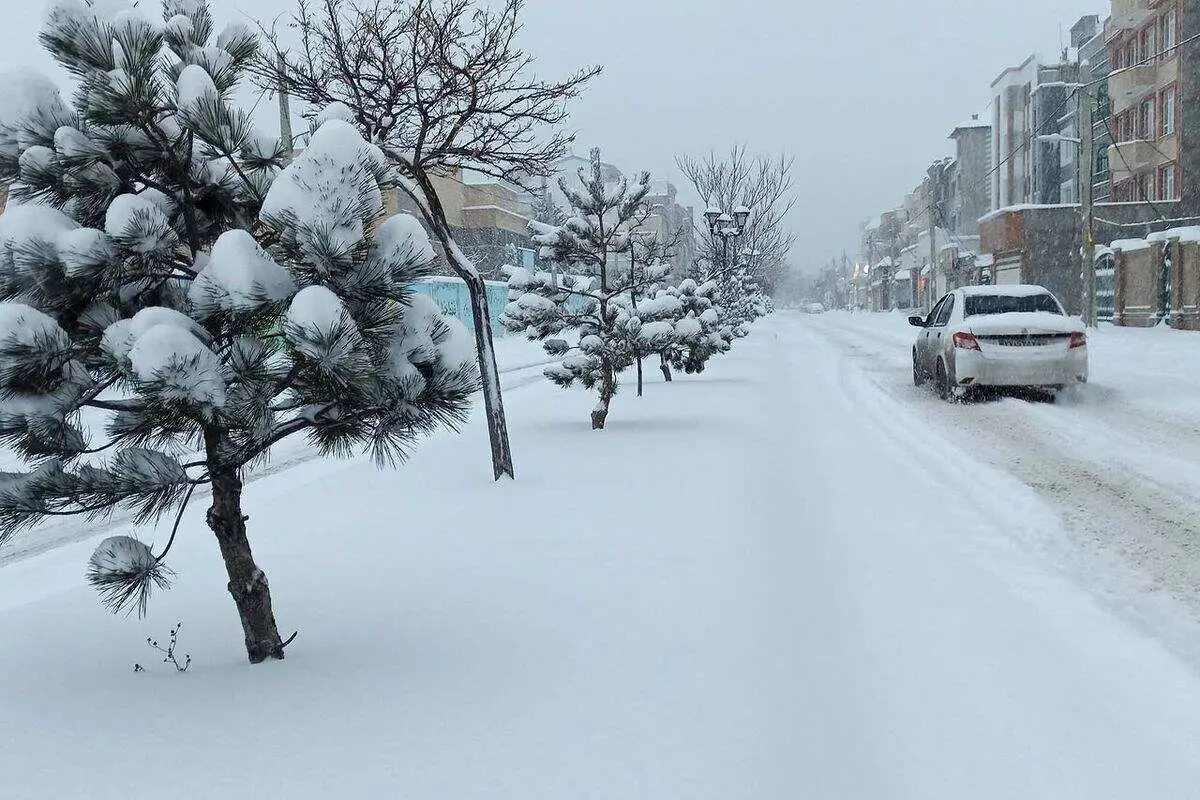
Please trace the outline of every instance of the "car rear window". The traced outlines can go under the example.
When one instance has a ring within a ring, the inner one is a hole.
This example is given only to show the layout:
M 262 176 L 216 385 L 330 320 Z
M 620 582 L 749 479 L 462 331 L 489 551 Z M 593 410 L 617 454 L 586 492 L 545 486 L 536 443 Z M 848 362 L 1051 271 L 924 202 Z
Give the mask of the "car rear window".
M 1055 298 L 1049 294 L 1035 294 L 1024 296 L 998 295 L 973 295 L 965 297 L 964 315 L 968 317 L 1012 313 L 1046 312 L 1061 315 L 1062 310 Z

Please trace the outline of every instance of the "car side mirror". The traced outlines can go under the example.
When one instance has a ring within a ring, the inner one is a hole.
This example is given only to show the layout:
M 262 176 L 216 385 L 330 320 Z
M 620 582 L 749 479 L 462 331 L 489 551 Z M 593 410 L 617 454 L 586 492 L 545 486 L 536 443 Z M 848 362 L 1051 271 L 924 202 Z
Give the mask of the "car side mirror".
M 925 318 L 919 315 L 914 315 L 907 318 L 911 326 L 918 327 L 927 327 Z

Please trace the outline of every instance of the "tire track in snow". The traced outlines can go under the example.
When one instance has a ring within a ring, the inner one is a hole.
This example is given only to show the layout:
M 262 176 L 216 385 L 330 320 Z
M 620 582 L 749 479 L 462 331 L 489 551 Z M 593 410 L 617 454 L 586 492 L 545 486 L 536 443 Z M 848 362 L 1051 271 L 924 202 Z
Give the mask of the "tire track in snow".
M 1158 419 L 1089 385 L 1076 400 L 1057 405 L 1013 399 L 957 405 L 945 404 L 928 391 L 912 386 L 909 358 L 911 344 L 881 331 L 855 329 L 823 318 L 803 326 L 847 356 L 847 369 L 857 368 L 874 388 L 913 413 L 964 452 L 1015 477 L 1058 514 L 1077 549 L 1103 552 L 1131 571 L 1143 592 L 1165 591 L 1169 597 L 1183 602 L 1194 621 L 1200 619 L 1200 432 L 1176 415 Z M 1110 604 L 1123 606 L 1134 600 L 1119 597 L 1120 588 L 1096 589 L 1106 595 Z M 1077 578 L 1094 574 L 1094 569 L 1076 562 Z M 955 490 L 955 476 L 947 474 L 948 490 Z M 1072 558 L 1060 551 L 1055 558 Z M 1143 618 L 1152 612 L 1134 614 Z

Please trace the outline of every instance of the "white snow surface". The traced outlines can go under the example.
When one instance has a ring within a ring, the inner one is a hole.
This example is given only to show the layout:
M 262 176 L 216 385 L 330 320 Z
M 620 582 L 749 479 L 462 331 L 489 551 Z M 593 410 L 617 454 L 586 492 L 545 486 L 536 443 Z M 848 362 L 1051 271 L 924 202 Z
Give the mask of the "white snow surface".
M 375 234 L 375 250 L 381 257 L 390 262 L 398 261 L 407 255 L 426 263 L 433 263 L 437 257 L 434 249 L 424 228 L 414 215 L 402 212 L 389 217 L 380 224 Z
M 342 302 L 333 291 L 324 286 L 314 285 L 300 290 L 293 299 L 287 314 L 287 321 L 302 329 L 312 328 L 318 331 L 331 331 L 341 324 L 346 317 L 346 312 Z
M 1074 419 L 1152 372 L 1162 378 L 1157 395 L 1176 398 L 1198 370 L 1122 359 L 1141 350 L 1125 332 L 1108 332 L 1099 362 L 1148 371 L 1098 381 L 1096 397 L 1062 409 L 1009 402 L 969 408 L 943 405 L 905 383 L 902 316 L 782 315 L 757 323 L 753 334 L 702 374 L 619 394 L 603 435 L 587 430 L 591 393 L 561 392 L 539 380 L 505 397 L 521 476 L 515 483 L 492 483 L 481 412 L 461 437 L 438 435 L 400 472 L 377 471 L 366 462 L 312 461 L 247 485 L 245 506 L 256 557 L 269 577 L 281 629 L 300 632 L 283 663 L 249 667 L 202 502 L 187 512 L 169 563 L 181 572 L 175 589 L 155 597 L 145 622 L 108 615 L 78 575 L 95 542 L 83 542 L 0 568 L 0 702 L 15 736 L 0 753 L 6 798 L 90 798 L 211 797 L 384 797 L 490 800 L 589 798 L 720 800 L 869 799 L 1188 798 L 1200 779 L 1200 709 L 1185 700 L 1200 692 L 1197 662 L 1132 612 L 1143 600 L 1196 642 L 1197 624 L 1166 599 L 1127 581 L 1119 563 L 1091 557 L 1095 542 L 1074 542 L 1054 505 L 991 452 L 997 436 L 963 444 L 955 429 L 994 427 L 996 414 L 1074 432 Z M 181 620 L 180 648 L 194 660 L 181 676 L 144 646 Z M 704 502 L 665 503 L 652 491 L 665 476 L 704 489 Z M 599 486 L 631 502 L 593 504 L 580 514 L 580 486 Z M 1165 331 L 1139 331 L 1176 355 L 1183 351 Z M 1179 412 L 1197 413 L 1194 392 Z M 138 720 L 114 733 L 112 719 Z M 1011 447 L 1041 447 L 1015 435 Z
M 181 111 L 194 112 L 200 107 L 201 103 L 207 101 L 211 102 L 219 99 L 220 93 L 210 74 L 202 66 L 191 64 L 183 68 L 177 81 L 177 106 Z
M 386 159 L 376 146 L 366 142 L 350 124 L 337 119 L 323 123 L 313 135 L 308 147 L 276 177 L 267 193 L 260 214 L 266 218 L 291 213 L 304 228 L 329 230 L 334 238 L 349 247 L 364 238 L 364 222 L 374 219 L 383 213 L 382 192 L 372 179 L 366 196 L 362 197 L 365 216 L 349 213 L 349 203 L 359 192 L 365 170 L 387 167 Z
M 113 323 L 105 330 L 101 342 L 102 349 L 117 360 L 128 357 L 130 351 L 139 338 L 153 328 L 164 325 L 173 326 L 193 335 L 204 336 L 204 330 L 199 324 L 186 315 L 171 308 L 153 306 L 138 311 L 133 317 Z
M 675 329 L 671 322 L 663 321 L 655 321 L 642 324 L 638 332 L 639 338 L 644 341 L 651 342 L 657 340 L 669 340 L 674 338 L 675 333 Z
M 40 112 L 44 112 L 55 109 L 65 110 L 58 87 L 49 77 L 34 69 L 26 67 L 7 67 L 0 74 L 0 125 L 18 126 Z
M 38 240 L 55 243 L 61 234 L 77 229 L 79 225 L 68 215 L 52 207 L 38 204 L 9 204 L 0 215 L 0 259 L 6 262 L 17 255 L 14 251 L 20 243 Z
M 135 252 L 150 253 L 164 245 L 165 239 L 159 234 L 169 230 L 169 222 L 159 203 L 149 196 L 125 193 L 116 197 L 111 201 L 105 217 L 105 231 L 110 238 L 116 238 L 141 234 L 130 246 Z M 150 225 L 148 230 L 140 230 L 141 223 Z
M 158 394 L 166 398 L 181 400 L 197 406 L 223 407 L 226 397 L 226 387 L 223 368 L 218 358 L 196 335 L 176 324 L 165 323 L 153 326 L 136 338 L 128 356 L 135 377 L 142 381 L 161 381 L 163 385 Z
M 248 231 L 233 229 L 222 234 L 213 246 L 205 267 L 193 282 L 188 295 L 196 308 L 204 309 L 214 297 L 222 310 L 240 312 L 252 310 L 265 301 L 282 301 L 296 292 L 295 282 L 286 269 L 277 263 L 261 248 Z
M 51 337 L 66 340 L 66 334 L 54 319 L 42 312 L 30 306 L 14 302 L 0 302 L 0 342 L 12 342 L 27 346 L 31 345 L 40 337 Z

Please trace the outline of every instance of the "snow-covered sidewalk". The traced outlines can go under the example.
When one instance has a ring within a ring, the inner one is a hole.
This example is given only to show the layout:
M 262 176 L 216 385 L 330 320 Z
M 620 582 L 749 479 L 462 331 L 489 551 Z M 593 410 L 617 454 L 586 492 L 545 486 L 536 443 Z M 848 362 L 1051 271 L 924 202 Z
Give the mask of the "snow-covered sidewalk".
M 1030 490 L 940 435 L 799 317 L 779 314 L 704 375 L 617 396 L 607 432 L 588 431 L 589 395 L 535 384 L 507 395 L 519 480 L 493 485 L 486 467 L 486 435 L 478 417 L 463 437 L 437 436 L 400 473 L 378 472 L 365 463 L 307 462 L 249 485 L 245 502 L 256 556 L 270 577 L 281 628 L 301 631 L 283 663 L 248 667 L 218 554 L 199 509 L 190 512 L 171 560 L 180 573 L 177 588 L 154 599 L 145 623 L 108 616 L 79 577 L 90 543 L 68 546 L 0 569 L 0 704 L 10 735 L 0 757 L 5 797 L 390 797 L 479 800 L 901 798 L 1184 798 L 1200 783 L 1200 682 L 1193 668 L 1104 608 L 1036 540 L 1065 538 L 1056 518 Z M 157 663 L 141 641 L 178 623 L 193 665 L 185 675 Z

